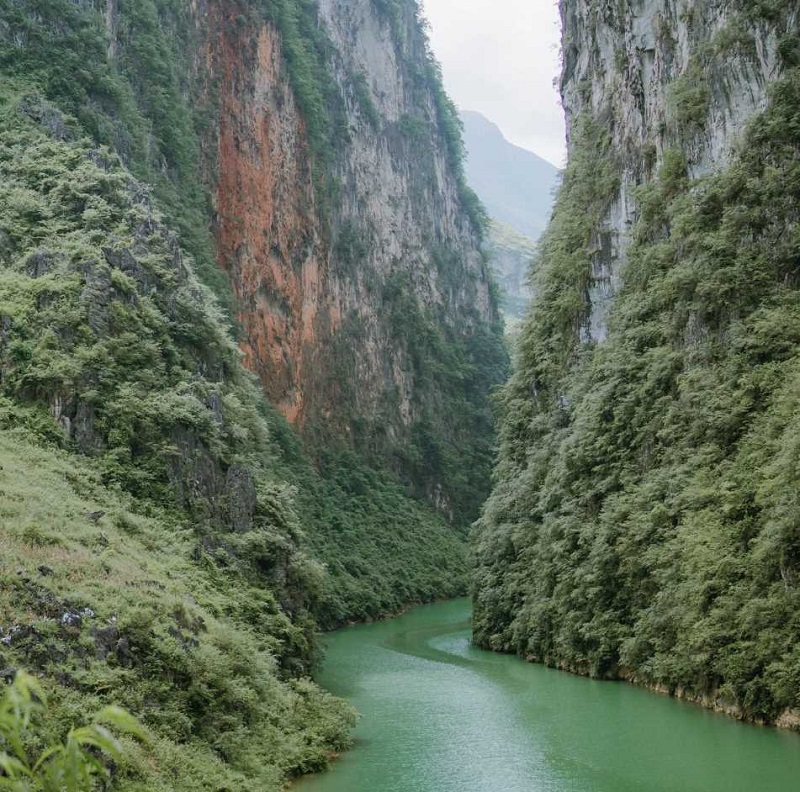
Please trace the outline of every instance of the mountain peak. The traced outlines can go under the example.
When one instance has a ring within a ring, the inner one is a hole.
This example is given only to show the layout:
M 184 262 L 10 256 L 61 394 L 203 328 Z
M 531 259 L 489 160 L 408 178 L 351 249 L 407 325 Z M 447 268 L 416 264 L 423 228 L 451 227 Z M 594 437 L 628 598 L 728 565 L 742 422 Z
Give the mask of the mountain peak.
M 467 152 L 466 171 L 468 181 L 485 205 L 491 217 L 534 239 L 539 236 L 548 222 L 559 171 L 556 167 L 534 153 L 508 141 L 496 124 L 477 111 L 463 110 L 461 115 Z

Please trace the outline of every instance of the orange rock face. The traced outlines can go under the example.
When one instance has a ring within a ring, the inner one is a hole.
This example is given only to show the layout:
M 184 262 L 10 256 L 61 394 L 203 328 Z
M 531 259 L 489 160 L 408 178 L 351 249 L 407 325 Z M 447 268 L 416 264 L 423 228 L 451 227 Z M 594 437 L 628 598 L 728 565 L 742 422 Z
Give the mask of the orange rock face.
M 243 329 L 243 350 L 247 366 L 257 373 L 270 400 L 279 407 L 289 421 L 302 425 L 306 404 L 304 386 L 318 353 L 318 336 L 332 331 L 336 312 L 329 310 L 325 284 L 327 267 L 320 243 L 314 205 L 314 192 L 303 126 L 287 81 L 281 78 L 280 40 L 271 28 L 243 32 L 236 25 L 236 3 L 221 3 L 209 11 L 216 34 L 210 45 L 219 94 L 218 181 L 216 189 L 218 261 L 228 274 L 238 303 L 238 317 Z
M 297 75 L 284 60 L 280 34 L 250 0 L 190 0 L 199 47 L 196 63 L 197 81 L 210 121 L 202 137 L 203 170 L 214 195 L 217 256 L 234 292 L 245 364 L 259 377 L 266 395 L 315 448 L 343 442 L 398 469 L 417 465 L 420 425 L 442 428 L 432 445 L 470 442 L 474 431 L 458 418 L 463 398 L 441 374 L 452 359 L 452 347 L 465 344 L 481 323 L 494 321 L 487 274 L 476 231 L 465 211 L 431 86 L 420 85 L 420 65 L 425 63 L 425 36 L 409 10 L 409 39 L 396 42 L 393 30 L 370 0 L 320 0 L 315 21 L 332 48 L 325 62 L 329 121 L 336 124 L 335 156 L 325 160 L 326 178 L 337 185 L 336 200 L 320 211 L 306 126 L 291 86 Z M 439 482 L 429 475 L 425 487 L 434 503 L 447 510 Z M 417 119 L 413 134 L 407 129 L 410 117 Z

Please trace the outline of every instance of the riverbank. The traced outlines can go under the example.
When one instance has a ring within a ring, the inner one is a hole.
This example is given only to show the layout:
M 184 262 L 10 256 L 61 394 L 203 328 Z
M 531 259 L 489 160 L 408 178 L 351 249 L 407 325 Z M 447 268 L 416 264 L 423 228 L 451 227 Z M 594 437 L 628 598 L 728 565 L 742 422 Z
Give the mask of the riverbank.
M 601 677 L 595 677 L 586 669 L 569 664 L 550 664 L 531 656 L 522 657 L 508 652 L 508 656 L 516 656 L 528 663 L 538 665 L 576 676 L 607 682 L 617 682 L 631 685 L 662 696 L 690 704 L 747 724 L 768 728 L 773 728 L 800 733 L 800 710 L 786 709 L 775 718 L 771 719 L 750 715 L 734 702 L 718 691 L 698 692 L 681 685 L 670 687 L 636 675 L 625 669 L 619 669 L 614 673 Z

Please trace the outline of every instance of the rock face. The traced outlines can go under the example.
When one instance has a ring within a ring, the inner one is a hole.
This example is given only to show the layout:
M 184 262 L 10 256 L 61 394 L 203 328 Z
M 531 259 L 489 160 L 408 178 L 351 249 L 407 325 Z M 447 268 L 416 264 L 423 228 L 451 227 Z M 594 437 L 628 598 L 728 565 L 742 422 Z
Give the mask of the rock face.
M 762 16 L 746 2 L 721 2 L 685 3 L 672 0 L 629 0 L 592 3 L 561 0 L 564 57 L 561 88 L 569 131 L 579 117 L 594 119 L 609 134 L 611 148 L 615 153 L 620 182 L 596 237 L 599 254 L 595 260 L 590 296 L 592 307 L 586 334 L 595 341 L 606 337 L 606 316 L 619 284 L 619 276 L 636 211 L 632 190 L 657 172 L 666 151 L 678 148 L 685 154 L 691 176 L 700 176 L 725 165 L 752 114 L 766 107 L 768 85 L 779 76 L 782 62 L 777 48 L 781 32 L 797 24 L 798 9 Z
M 208 27 L 207 61 L 211 66 L 209 78 L 219 82 L 218 136 L 215 142 L 215 190 L 216 234 L 218 262 L 227 273 L 238 304 L 238 316 L 244 332 L 243 347 L 246 365 L 257 373 L 269 396 L 292 422 L 300 420 L 305 408 L 305 385 L 314 366 L 321 324 L 334 331 L 340 319 L 332 314 L 332 301 L 325 294 L 327 263 L 315 210 L 315 195 L 304 127 L 290 86 L 284 78 L 280 36 L 274 28 L 265 24 L 243 31 L 234 23 L 238 17 L 237 3 L 211 4 L 203 16 Z
M 254 6 L 233 1 L 211 4 L 195 3 L 194 14 L 201 44 L 196 73 L 211 114 L 219 120 L 208 129 L 204 145 L 208 180 L 214 184 L 218 263 L 227 271 L 237 303 L 246 363 L 258 375 L 271 401 L 310 439 L 327 444 L 343 442 L 391 464 L 406 479 L 420 478 L 407 461 L 420 456 L 420 432 L 441 452 L 459 433 L 470 443 L 470 421 L 455 420 L 447 385 L 436 384 L 434 370 L 451 352 L 470 361 L 472 340 L 485 334 L 499 338 L 497 305 L 490 294 L 488 267 L 480 250 L 481 232 L 461 176 L 460 143 L 454 111 L 442 90 L 415 2 L 322 1 L 310 24 L 322 53 L 314 56 L 322 71 L 320 104 L 312 105 L 298 90 L 298 55 L 285 22 L 254 13 Z M 433 481 L 422 488 L 448 512 L 450 498 L 442 493 L 442 472 L 429 467 Z M 482 411 L 482 395 L 472 405 Z

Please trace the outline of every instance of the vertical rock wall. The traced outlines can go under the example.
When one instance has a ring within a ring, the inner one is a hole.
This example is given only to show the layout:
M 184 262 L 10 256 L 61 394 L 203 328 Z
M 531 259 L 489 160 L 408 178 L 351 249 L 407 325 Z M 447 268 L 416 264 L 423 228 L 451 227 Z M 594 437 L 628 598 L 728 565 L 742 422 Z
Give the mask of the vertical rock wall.
M 656 173 L 667 149 L 678 148 L 686 156 L 691 176 L 698 177 L 726 163 L 749 118 L 766 106 L 768 84 L 780 75 L 779 38 L 785 30 L 797 25 L 798 9 L 768 17 L 753 12 L 754 3 L 726 0 L 698 3 L 681 0 L 602 0 L 598 2 L 561 0 L 563 65 L 561 88 L 569 129 L 580 116 L 590 117 L 608 133 L 620 175 L 619 189 L 598 232 L 590 295 L 592 307 L 585 334 L 594 341 L 604 339 L 607 310 L 619 285 L 619 275 L 636 210 L 633 189 Z
M 302 120 L 285 76 L 279 33 L 267 24 L 241 29 L 237 2 L 209 5 L 206 19 L 211 36 L 206 53 L 218 102 L 215 203 L 218 262 L 227 271 L 238 304 L 246 365 L 257 373 L 268 395 L 291 422 L 303 422 L 306 384 L 314 368 L 319 334 L 333 332 L 339 321 L 326 290 L 328 260 L 319 232 L 308 147 Z
M 205 130 L 204 149 L 209 180 L 214 184 L 218 262 L 228 274 L 237 301 L 246 363 L 258 375 L 268 395 L 292 423 L 318 442 L 342 441 L 396 462 L 393 447 L 408 445 L 420 424 L 445 426 L 453 417 L 452 406 L 431 379 L 437 362 L 406 331 L 409 327 L 458 347 L 486 327 L 496 334 L 497 304 L 490 292 L 487 265 L 480 251 L 480 233 L 467 210 L 452 130 L 447 130 L 418 6 L 413 0 L 393 2 L 321 0 L 314 31 L 324 44 L 328 123 L 328 150 L 316 144 L 296 91 L 297 63 L 287 59 L 286 34 L 256 3 L 195 1 L 193 9 L 200 42 L 196 73 L 215 122 Z

